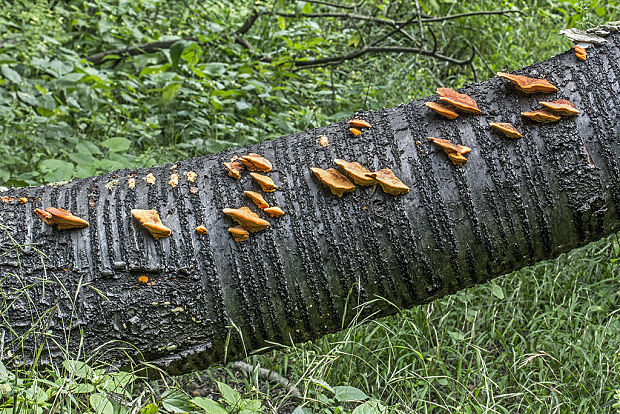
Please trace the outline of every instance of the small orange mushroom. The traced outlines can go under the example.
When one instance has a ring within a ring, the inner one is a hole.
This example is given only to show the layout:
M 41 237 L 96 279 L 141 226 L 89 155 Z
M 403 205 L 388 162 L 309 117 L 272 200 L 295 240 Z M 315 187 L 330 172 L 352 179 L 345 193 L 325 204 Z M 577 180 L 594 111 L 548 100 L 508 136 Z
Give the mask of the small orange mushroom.
M 447 154 L 449 158 L 452 162 L 453 164 L 458 166 L 463 164 L 467 162 L 469 160 L 460 153 L 456 152 L 452 152 Z
M 269 222 L 265 220 L 260 218 L 257 214 L 253 212 L 247 207 L 242 207 L 238 209 L 224 208 L 223 213 L 229 216 L 243 227 L 251 232 L 256 232 L 264 230 L 270 226 Z
M 320 169 L 322 168 L 312 167 L 311 170 L 315 175 L 321 182 L 329 187 L 332 193 L 340 197 L 346 192 L 351 192 L 355 190 L 355 185 L 348 179 L 334 168 L 330 168 L 326 170 Z
M 53 207 L 49 207 L 44 210 L 38 208 L 34 210 L 34 213 L 42 219 L 46 224 L 51 225 L 56 224 L 59 230 L 63 230 L 88 227 L 89 223 L 81 218 L 76 216 L 64 209 Z
M 451 104 L 462 111 L 474 114 L 480 114 L 481 112 L 477 105 L 476 101 L 468 95 L 459 93 L 452 89 L 448 88 L 437 88 L 437 92 L 440 96 L 440 100 L 447 102 Z
M 259 209 L 265 209 L 269 207 L 269 204 L 264 200 L 263 196 L 259 193 L 251 191 L 244 191 L 244 194 L 248 197 L 256 204 Z
M 139 283 L 146 284 L 149 280 L 149 278 L 147 276 L 143 275 L 139 277 L 138 280 Z
M 522 134 L 510 123 L 502 123 L 488 122 L 491 128 L 502 133 L 506 136 L 510 138 L 521 138 Z
M 201 235 L 207 234 L 208 232 L 207 228 L 203 225 L 200 225 L 195 228 L 196 233 L 200 234 Z
M 285 213 L 283 210 L 276 206 L 272 207 L 266 208 L 263 210 L 272 217 L 280 217 L 284 215 Z
M 179 183 L 179 175 L 176 173 L 172 173 L 170 176 L 170 178 L 168 184 L 173 187 L 177 187 Z
M 369 128 L 373 127 L 366 121 L 359 119 L 353 119 L 349 121 L 349 125 L 353 127 L 360 128 Z
M 149 173 L 145 177 L 141 178 L 146 182 L 147 185 L 152 185 L 154 184 L 156 180 L 155 176 L 151 173 Z
M 521 115 L 540 123 L 550 123 L 555 122 L 561 119 L 561 117 L 554 114 L 544 109 L 543 110 L 539 110 L 527 112 L 522 112 Z
M 376 184 L 376 180 L 370 176 L 371 172 L 359 163 L 357 162 L 348 162 L 342 159 L 335 159 L 334 163 L 342 168 L 349 177 L 358 185 L 367 186 Z
M 247 230 L 240 226 L 235 226 L 237 227 L 228 228 L 228 230 L 231 234 L 236 242 L 240 242 L 245 241 L 249 239 L 249 234 Z
M 449 140 L 432 137 L 429 137 L 428 139 L 443 149 L 445 153 L 457 152 L 463 154 L 469 153 L 471 150 L 471 148 L 459 144 L 455 144 Z
M 375 178 L 381 186 L 383 191 L 390 194 L 397 195 L 404 194 L 410 191 L 409 187 L 408 187 L 394 174 L 392 170 L 388 168 L 385 168 L 370 174 L 374 178 Z
M 559 99 L 551 102 L 544 101 L 538 102 L 546 108 L 557 114 L 568 116 L 578 115 L 580 112 L 570 101 L 563 99 Z
M 329 138 L 325 135 L 321 135 L 320 137 L 319 135 L 318 142 L 319 146 L 323 147 L 327 147 L 329 144 Z
M 141 225 L 147 229 L 152 236 L 156 239 L 168 237 L 171 235 L 171 229 L 165 226 L 162 222 L 157 211 L 156 210 L 152 210 L 132 209 L 131 212 L 133 217 L 140 222 Z
M 446 106 L 436 102 L 426 102 L 425 105 L 426 106 L 443 116 L 449 119 L 454 119 L 458 117 L 458 113 L 455 112 Z
M 257 171 L 268 172 L 272 170 L 272 165 L 270 161 L 258 154 L 254 153 L 251 153 L 236 159 L 244 164 L 250 171 Z
M 197 177 L 197 173 L 193 171 L 187 171 L 189 172 L 184 172 L 184 174 L 188 182 L 194 183 L 196 181 Z
M 233 160 L 229 161 L 231 162 L 224 163 L 224 165 L 228 171 L 228 175 L 236 179 L 240 179 L 241 177 L 241 171 L 243 170 L 243 166 L 240 162 Z
M 19 199 L 19 203 L 21 204 L 25 204 L 28 201 L 26 197 L 22 197 Z
M 268 192 L 274 192 L 278 187 L 273 181 L 270 177 L 260 174 L 252 172 L 250 174 L 258 183 L 261 187 L 263 191 Z
M 587 57 L 587 53 L 586 49 L 576 45 L 575 47 L 574 45 L 575 54 L 578 59 L 582 61 L 585 61 Z
M 526 93 L 534 93 L 538 92 L 547 93 L 555 92 L 559 89 L 545 79 L 534 78 L 530 78 L 525 76 L 512 74 L 508 73 L 498 72 L 497 76 L 507 79 L 514 83 L 517 88 L 522 91 Z
M 356 137 L 361 134 L 361 131 L 359 129 L 353 128 L 349 128 L 349 131 Z

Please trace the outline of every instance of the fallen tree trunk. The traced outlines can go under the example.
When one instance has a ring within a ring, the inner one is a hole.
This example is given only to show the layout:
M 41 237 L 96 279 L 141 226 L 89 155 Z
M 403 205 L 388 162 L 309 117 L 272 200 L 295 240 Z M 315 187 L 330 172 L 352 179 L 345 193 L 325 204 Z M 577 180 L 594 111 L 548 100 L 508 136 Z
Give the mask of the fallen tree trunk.
M 555 95 L 524 95 L 499 77 L 463 89 L 477 100 L 484 114 L 449 120 L 440 118 L 418 101 L 394 108 L 356 114 L 373 125 L 353 139 L 345 121 L 252 146 L 154 168 L 122 171 L 54 186 L 9 190 L 0 205 L 3 338 L 3 361 L 19 355 L 25 363 L 44 362 L 78 354 L 78 350 L 116 364 L 140 357 L 174 373 L 190 371 L 277 343 L 300 342 L 339 330 L 356 312 L 355 305 L 369 301 L 363 312 L 377 317 L 420 304 L 548 258 L 613 233 L 620 228 L 620 35 L 613 35 L 606 45 L 590 49 L 587 61 L 579 62 L 571 51 L 517 72 L 547 79 L 560 89 Z M 284 218 L 269 219 L 272 227 L 236 244 L 226 229 L 234 224 L 222 214 L 222 208 L 249 205 L 242 190 L 258 190 L 247 174 L 239 181 L 227 176 L 222 162 L 249 152 L 261 153 L 275 164 L 270 175 L 281 188 L 266 195 L 267 201 L 286 210 Z M 308 167 L 332 168 L 335 157 L 359 162 L 371 169 L 391 168 L 412 190 L 398 197 L 385 194 L 377 187 L 360 187 L 338 199 L 316 181 Z M 525 122 L 519 112 L 539 107 L 537 101 L 567 98 L 581 110 L 581 115 L 550 124 Z M 33 213 L 34 207 L 63 207 L 90 222 L 88 228 L 64 231 L 49 227 Z M 172 229 L 172 237 L 155 240 L 130 217 L 133 208 L 158 210 L 164 223 Z M 473 148 L 465 165 L 456 167 L 426 140 L 430 136 L 446 138 Z M 508 139 L 489 131 L 488 121 L 511 122 L 525 135 L 521 140 Z M 328 135 L 331 144 L 324 148 L 316 143 L 319 135 Z M 174 188 L 168 182 L 174 170 L 182 177 Z M 181 173 L 196 171 L 197 181 L 191 184 Z M 193 228 L 205 224 L 209 234 L 199 236 Z M 151 186 L 141 179 L 151 172 L 157 181 Z M 140 275 L 150 278 L 147 284 L 138 282 Z M 19 197 L 27 197 L 28 203 L 18 204 Z

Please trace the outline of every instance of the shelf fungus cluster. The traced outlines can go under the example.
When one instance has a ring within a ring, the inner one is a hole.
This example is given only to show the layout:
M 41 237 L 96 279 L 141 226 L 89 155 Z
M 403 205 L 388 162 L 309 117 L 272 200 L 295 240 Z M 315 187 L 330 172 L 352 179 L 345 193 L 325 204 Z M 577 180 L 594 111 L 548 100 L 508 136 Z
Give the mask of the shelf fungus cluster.
M 169 237 L 171 234 L 171 229 L 165 226 L 162 222 L 157 211 L 156 210 L 152 210 L 132 209 L 131 212 L 133 217 L 140 222 L 141 225 L 147 229 L 152 236 L 156 239 Z
M 77 229 L 87 227 L 90 223 L 74 215 L 65 209 L 53 207 L 49 207 L 44 210 L 38 208 L 33 211 L 38 216 L 49 226 L 56 225 L 59 230 Z
M 362 133 L 361 129 L 366 128 L 372 128 L 371 124 L 364 120 L 358 119 L 352 119 L 348 122 L 349 126 L 349 131 L 356 137 L 362 134 Z
M 574 46 L 575 54 L 575 55 L 579 60 L 584 61 L 585 61 L 587 57 L 587 53 L 586 49 L 581 47 L 577 45 Z
M 437 88 L 437 93 L 441 102 L 426 102 L 425 105 L 439 114 L 449 119 L 454 119 L 458 117 L 456 110 L 463 112 L 477 115 L 481 113 L 476 101 L 471 97 L 465 94 L 462 94 L 450 88 Z
M 545 79 L 535 78 L 531 78 L 524 76 L 501 72 L 497 72 L 497 76 L 511 81 L 514 84 L 516 88 L 525 93 L 551 93 L 559 91 L 555 86 Z
M 337 159 L 333 162 L 343 170 L 346 176 L 333 167 L 326 170 L 316 167 L 312 167 L 311 170 L 320 182 L 328 187 L 333 194 L 341 197 L 347 192 L 351 192 L 355 190 L 355 185 L 347 176 L 351 178 L 357 185 L 366 186 L 380 184 L 384 192 L 394 195 L 406 194 L 410 190 L 388 167 L 375 172 L 371 172 L 358 162 L 351 162 L 341 159 Z
M 563 99 L 559 99 L 554 101 L 544 101 L 538 102 L 546 109 L 541 109 L 528 112 L 522 112 L 522 115 L 531 119 L 537 122 L 546 123 L 559 121 L 562 116 L 574 116 L 579 114 L 580 112 L 570 101 Z
M 260 187 L 263 192 L 274 192 L 278 187 L 269 176 L 255 172 L 256 171 L 267 172 L 271 171 L 273 167 L 270 161 L 258 154 L 251 153 L 240 157 L 233 157 L 229 163 L 224 163 L 228 171 L 228 175 L 237 179 L 241 179 L 241 171 L 246 168 L 251 171 L 250 175 L 253 179 Z M 261 218 L 258 214 L 251 211 L 249 207 L 245 206 L 237 209 L 227 208 L 223 209 L 223 213 L 236 221 L 240 225 L 227 229 L 236 242 L 245 241 L 249 239 L 249 232 L 253 233 L 267 229 L 271 225 L 268 221 Z M 282 217 L 285 213 L 282 209 L 276 206 L 271 206 L 259 192 L 251 191 L 244 191 L 245 196 L 249 198 L 260 210 L 262 210 L 271 217 Z
M 507 137 L 512 138 L 521 138 L 523 135 L 510 123 L 505 123 L 489 122 L 490 127 L 495 130 L 503 134 Z
M 467 162 L 468 160 L 464 155 L 470 152 L 472 150 L 469 147 L 454 143 L 449 140 L 432 137 L 427 138 L 435 144 L 441 148 L 447 155 L 454 165 L 461 165 Z

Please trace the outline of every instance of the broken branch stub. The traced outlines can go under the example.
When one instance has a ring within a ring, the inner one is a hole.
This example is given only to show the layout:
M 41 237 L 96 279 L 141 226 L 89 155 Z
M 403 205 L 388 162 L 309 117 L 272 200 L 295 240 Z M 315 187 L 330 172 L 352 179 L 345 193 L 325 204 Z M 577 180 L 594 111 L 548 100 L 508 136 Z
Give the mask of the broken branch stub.
M 165 226 L 162 222 L 157 211 L 156 210 L 152 210 L 132 209 L 131 212 L 133 217 L 140 222 L 141 225 L 147 229 L 152 236 L 156 239 L 169 237 L 171 234 L 171 229 Z
M 310 169 L 319 180 L 321 182 L 329 188 L 332 193 L 340 197 L 346 192 L 350 192 L 354 191 L 356 187 L 352 182 L 334 168 L 330 168 L 326 170 L 312 166 Z

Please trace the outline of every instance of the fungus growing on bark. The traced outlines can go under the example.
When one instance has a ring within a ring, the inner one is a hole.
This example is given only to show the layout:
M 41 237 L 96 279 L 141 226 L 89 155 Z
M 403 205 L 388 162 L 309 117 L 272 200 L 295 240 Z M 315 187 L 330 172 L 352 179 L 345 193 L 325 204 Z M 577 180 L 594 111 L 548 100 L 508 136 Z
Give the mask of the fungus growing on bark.
M 170 176 L 170 178 L 168 184 L 173 187 L 177 187 L 179 183 L 179 175 L 176 173 L 172 173 Z
M 228 171 L 228 175 L 236 179 L 240 179 L 241 177 L 241 171 L 243 170 L 243 166 L 239 161 L 231 160 L 230 162 L 224 163 L 224 165 Z
M 208 231 L 206 227 L 204 225 L 200 225 L 195 228 L 196 233 L 200 234 L 201 235 L 206 234 Z
M 534 93 L 538 92 L 547 93 L 555 92 L 559 89 L 545 79 L 534 78 L 530 78 L 525 76 L 512 74 L 508 73 L 498 72 L 497 76 L 507 79 L 514 83 L 517 88 L 522 91 L 526 93 Z
M 193 171 L 188 171 L 190 172 L 185 172 L 184 174 L 186 177 L 188 181 L 193 183 L 195 182 L 197 177 L 197 173 Z
M 554 113 L 566 116 L 573 116 L 579 114 L 580 112 L 570 101 L 563 99 L 559 99 L 551 102 L 543 101 L 539 102 L 540 104 Z
M 135 178 L 132 177 L 128 179 L 128 188 L 130 189 L 134 189 L 136 184 L 136 182 Z
M 447 154 L 449 158 L 452 162 L 455 165 L 459 166 L 467 162 L 469 160 L 460 153 L 456 152 L 452 152 Z
M 579 46 L 575 45 L 574 48 L 576 57 L 580 60 L 583 61 L 585 61 L 587 57 L 587 50 Z
M 261 187 L 263 191 L 267 192 L 271 192 L 275 191 L 278 187 L 273 181 L 270 177 L 260 174 L 252 172 L 250 174 L 258 183 Z
M 146 284 L 149 280 L 149 278 L 147 276 L 143 275 L 139 277 L 138 280 L 139 283 Z
M 27 198 L 26 197 L 22 197 L 19 199 L 19 203 L 21 204 L 25 204 L 27 202 Z
M 502 123 L 488 122 L 491 128 L 502 133 L 506 136 L 510 138 L 521 138 L 522 134 L 510 123 Z
M 189 192 L 192 194 L 197 194 L 198 192 L 198 188 L 196 187 L 190 187 Z
M 407 193 L 410 189 L 394 174 L 392 170 L 388 168 L 385 168 L 370 174 L 372 177 L 376 179 L 381 186 L 383 191 L 390 194 L 394 195 L 398 195 Z
M 465 94 L 461 94 L 452 89 L 448 88 L 437 88 L 437 92 L 440 96 L 440 100 L 447 102 L 459 109 L 465 112 L 476 114 L 480 114 L 481 112 L 477 105 L 476 101 L 472 98 Z
M 327 136 L 325 135 L 321 135 L 320 137 L 319 135 L 318 142 L 319 146 L 323 147 L 327 147 L 329 144 L 329 140 Z
M 555 122 L 561 119 L 561 117 L 554 114 L 544 109 L 543 110 L 539 110 L 527 112 L 522 112 L 521 115 L 540 123 L 550 123 Z
M 280 217 L 284 215 L 285 213 L 283 210 L 276 206 L 272 207 L 266 208 L 263 210 L 272 217 Z
M 349 121 L 349 125 L 352 127 L 359 128 L 369 128 L 373 127 L 366 121 L 358 119 L 353 119 Z
M 228 228 L 228 230 L 231 234 L 236 242 L 240 242 L 245 241 L 249 239 L 249 234 L 247 230 L 240 226 L 235 226 L 237 227 Z
M 152 210 L 132 209 L 131 212 L 133 217 L 140 222 L 141 225 L 146 228 L 155 239 L 163 238 L 171 236 L 171 230 L 163 224 L 156 210 Z
M 449 140 L 432 137 L 429 137 L 428 139 L 443 149 L 445 153 L 457 152 L 463 154 L 469 153 L 471 150 L 469 147 L 458 144 L 455 144 Z
M 361 134 L 361 131 L 359 129 L 353 128 L 349 128 L 349 131 L 356 137 Z
M 238 223 L 245 229 L 251 232 L 256 232 L 264 230 L 270 226 L 269 222 L 265 220 L 260 218 L 257 214 L 253 212 L 247 207 L 242 207 L 238 209 L 224 208 L 223 213 L 229 216 Z
M 371 172 L 359 163 L 357 162 L 348 162 L 342 159 L 335 159 L 334 163 L 342 168 L 347 175 L 358 185 L 366 186 L 376 184 L 376 180 L 370 176 Z
M 144 177 L 143 178 L 147 185 L 151 185 L 155 183 L 156 179 L 154 175 L 151 172 Z
M 87 227 L 90 223 L 76 216 L 64 209 L 52 207 L 49 207 L 44 210 L 38 208 L 33 211 L 48 225 L 52 225 L 56 224 L 58 229 L 62 230 Z
M 251 191 L 244 191 L 244 194 L 248 197 L 256 204 L 259 209 L 265 209 L 269 207 L 269 204 L 264 200 L 263 196 L 259 193 Z
M 331 192 L 341 198 L 345 192 L 351 192 L 355 190 L 355 185 L 348 179 L 334 168 L 330 168 L 326 170 L 320 168 L 314 167 L 309 168 L 321 182 L 327 186 L 328 186 Z
M 454 119 L 458 117 L 458 113 L 455 112 L 446 106 L 436 102 L 426 102 L 425 105 L 426 106 L 443 116 L 449 119 Z
M 250 171 L 257 171 L 268 172 L 272 170 L 272 165 L 270 161 L 258 154 L 254 153 L 251 153 L 236 159 L 244 164 Z

